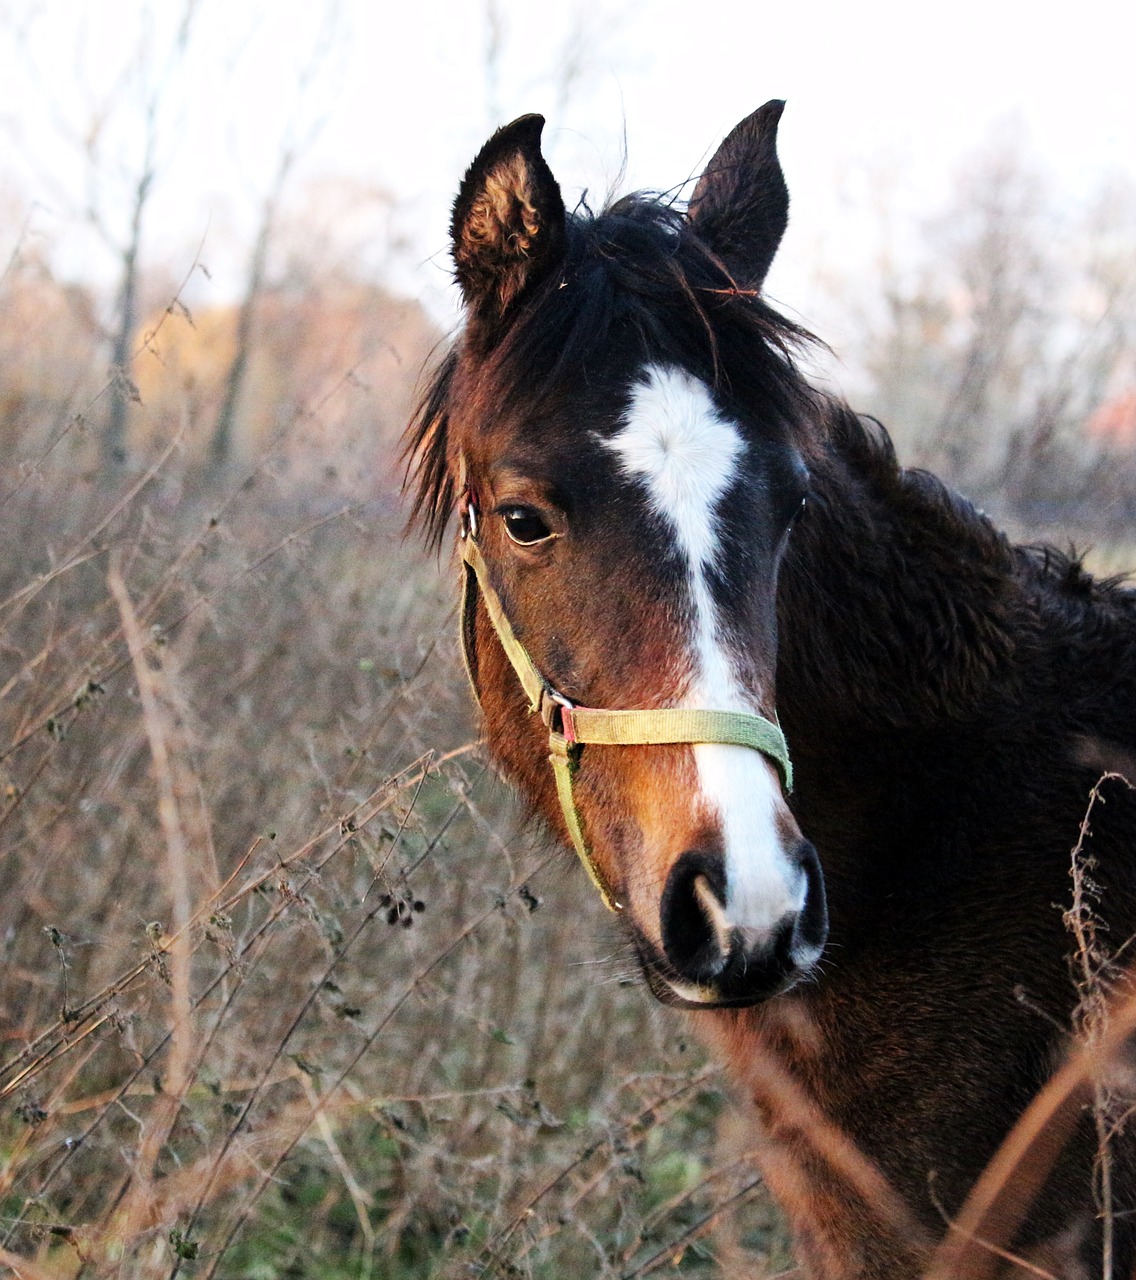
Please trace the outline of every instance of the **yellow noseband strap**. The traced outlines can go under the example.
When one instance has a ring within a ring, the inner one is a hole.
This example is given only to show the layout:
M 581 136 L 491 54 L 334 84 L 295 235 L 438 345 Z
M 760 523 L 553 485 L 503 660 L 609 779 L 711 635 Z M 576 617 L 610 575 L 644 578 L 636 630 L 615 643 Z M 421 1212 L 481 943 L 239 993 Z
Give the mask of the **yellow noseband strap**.
M 517 638 L 493 586 L 476 541 L 475 525 L 463 527 L 462 556 L 465 565 L 462 611 L 463 656 L 475 697 L 480 698 L 472 663 L 473 614 L 479 589 L 497 636 L 529 700 L 530 713 L 539 713 L 549 731 L 549 756 L 568 833 L 575 848 L 606 906 L 615 912 L 622 909 L 605 880 L 587 842 L 573 792 L 573 780 L 584 745 L 653 745 L 687 743 L 710 743 L 744 746 L 758 751 L 776 763 L 786 790 L 792 789 L 792 768 L 785 739 L 778 724 L 756 714 L 698 709 L 613 710 L 575 706 L 548 683 Z

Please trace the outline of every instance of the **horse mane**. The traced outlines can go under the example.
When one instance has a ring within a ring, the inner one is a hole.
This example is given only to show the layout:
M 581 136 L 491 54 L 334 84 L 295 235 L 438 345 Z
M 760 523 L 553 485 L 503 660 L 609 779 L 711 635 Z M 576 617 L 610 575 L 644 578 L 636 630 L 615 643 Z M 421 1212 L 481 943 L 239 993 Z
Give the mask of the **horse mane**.
M 890 433 L 880 421 L 870 415 L 857 413 L 841 400 L 831 396 L 824 401 L 828 422 L 824 437 L 855 476 L 901 517 L 918 512 L 920 520 L 930 522 L 950 547 L 971 543 L 987 563 L 1007 572 L 1012 571 L 1010 541 L 1002 531 L 963 494 L 926 469 L 901 466 Z
M 439 548 L 456 501 L 456 486 L 449 467 L 449 423 L 451 390 L 458 359 L 457 346 L 451 346 L 430 376 L 404 433 L 401 459 L 404 466 L 403 488 L 412 492 L 412 506 L 407 528 L 422 527 L 428 547 Z
M 886 429 L 831 397 L 823 401 L 821 434 L 828 456 L 813 467 L 808 506 L 789 543 L 778 589 L 785 620 L 796 620 L 795 632 L 812 638 L 785 652 L 785 661 L 807 664 L 787 682 L 792 688 L 817 691 L 831 720 L 845 708 L 851 722 L 897 727 L 947 718 L 962 723 L 984 704 L 989 709 L 1020 697 L 1019 681 L 1030 678 L 1059 693 L 1067 711 L 1080 686 L 1071 676 L 1102 651 L 1116 672 L 1136 670 L 1136 593 L 1126 575 L 1097 578 L 1085 568 L 1080 554 L 1046 545 L 1016 545 L 965 496 L 928 471 L 901 466 Z M 857 644 L 824 645 L 822 618 L 811 626 L 809 609 L 840 610 Z M 1132 694 L 1121 694 L 1119 675 L 1111 677 L 1112 701 L 1130 707 Z M 861 584 L 854 602 L 842 591 L 846 575 Z M 906 620 L 901 634 L 879 624 L 898 615 Z
M 755 290 L 741 288 L 723 262 L 697 237 L 682 209 L 651 194 L 637 193 L 620 198 L 597 215 L 583 204 L 567 219 L 567 249 L 561 267 L 519 299 L 501 335 L 474 318 L 438 365 L 426 385 L 404 437 L 405 487 L 412 493 L 411 525 L 421 526 L 429 546 L 439 546 L 457 497 L 451 462 L 451 418 L 463 350 L 475 351 L 479 364 L 476 384 L 462 387 L 463 396 L 484 399 L 489 421 L 506 404 L 533 412 L 556 395 L 570 376 L 589 366 L 615 342 L 629 343 L 638 358 L 679 365 L 773 423 L 803 439 L 815 414 L 816 395 L 795 367 L 798 353 L 819 340 L 769 306 Z

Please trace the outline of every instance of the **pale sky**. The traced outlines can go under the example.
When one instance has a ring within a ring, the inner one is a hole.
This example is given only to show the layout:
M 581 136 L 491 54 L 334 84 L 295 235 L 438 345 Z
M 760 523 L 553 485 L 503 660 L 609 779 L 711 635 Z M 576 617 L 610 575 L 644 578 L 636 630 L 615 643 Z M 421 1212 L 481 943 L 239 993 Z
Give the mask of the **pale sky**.
M 886 204 L 898 233 L 942 202 L 966 156 L 1000 130 L 1051 174 L 1059 198 L 1073 207 L 1111 173 L 1136 181 L 1136 9 L 1110 0 L 1082 0 L 1076 7 L 998 0 L 955 0 L 949 6 L 878 0 L 714 0 L 579 0 L 537 5 L 517 0 L 418 0 L 417 4 L 340 0 L 196 0 L 184 55 L 171 53 L 185 0 L 0 0 L 0 137 L 0 260 L 7 260 L 20 234 L 48 246 L 65 273 L 109 281 L 112 257 L 81 216 L 86 193 L 94 192 L 114 236 L 121 236 L 143 149 L 146 104 L 155 103 L 157 171 L 143 249 L 176 273 L 191 262 L 198 243 L 213 278 L 192 285 L 198 302 L 232 297 L 283 148 L 291 138 L 299 156 L 284 188 L 284 204 L 309 210 L 311 231 L 290 224 L 290 236 L 334 237 L 445 319 L 453 314 L 445 250 L 448 207 L 463 170 L 492 127 L 528 110 L 547 115 L 546 153 L 570 200 L 585 186 L 601 201 L 627 157 L 625 187 L 669 187 L 697 170 L 732 124 L 771 96 L 787 98 L 780 149 L 793 200 L 791 230 L 769 287 L 783 302 L 808 307 L 808 270 L 819 259 L 863 265 L 877 205 Z M 85 166 L 83 146 L 96 137 L 99 165 Z M 494 12 L 500 39 L 496 60 L 488 54 Z M 579 70 L 563 84 L 566 62 Z

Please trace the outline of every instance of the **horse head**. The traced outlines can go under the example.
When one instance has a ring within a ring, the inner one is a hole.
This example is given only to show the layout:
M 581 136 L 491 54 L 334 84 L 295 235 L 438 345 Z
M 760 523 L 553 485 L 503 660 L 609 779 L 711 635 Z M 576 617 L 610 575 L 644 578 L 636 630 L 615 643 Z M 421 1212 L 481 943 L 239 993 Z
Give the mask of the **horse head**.
M 668 1002 L 702 1007 L 751 1004 L 790 987 L 816 965 L 828 934 L 824 884 L 816 852 L 798 828 L 786 796 L 791 771 L 776 712 L 778 566 L 808 487 L 811 393 L 793 365 L 793 348 L 805 335 L 766 306 L 760 290 L 787 222 L 788 196 L 775 148 L 782 103 L 772 101 L 737 126 L 711 160 L 685 210 L 648 196 L 626 196 L 599 214 L 568 210 L 539 146 L 543 119 L 529 115 L 496 132 L 469 167 L 453 209 L 453 256 L 467 314 L 463 334 L 435 376 L 407 439 L 418 514 L 438 539 L 453 511 L 460 511 L 467 582 L 463 630 L 467 662 L 494 758 L 551 826 L 577 847 L 607 901 L 628 924 L 653 993 Z

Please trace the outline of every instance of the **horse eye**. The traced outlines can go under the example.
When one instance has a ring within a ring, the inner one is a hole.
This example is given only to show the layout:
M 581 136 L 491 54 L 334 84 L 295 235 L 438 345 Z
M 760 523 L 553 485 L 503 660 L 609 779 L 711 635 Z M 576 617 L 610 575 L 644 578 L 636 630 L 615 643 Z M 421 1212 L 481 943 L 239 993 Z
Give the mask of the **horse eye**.
M 551 531 L 538 512 L 531 508 L 523 506 L 512 506 L 504 509 L 501 514 L 504 520 L 506 531 L 511 540 L 518 545 L 527 546 L 541 542 L 552 536 Z

